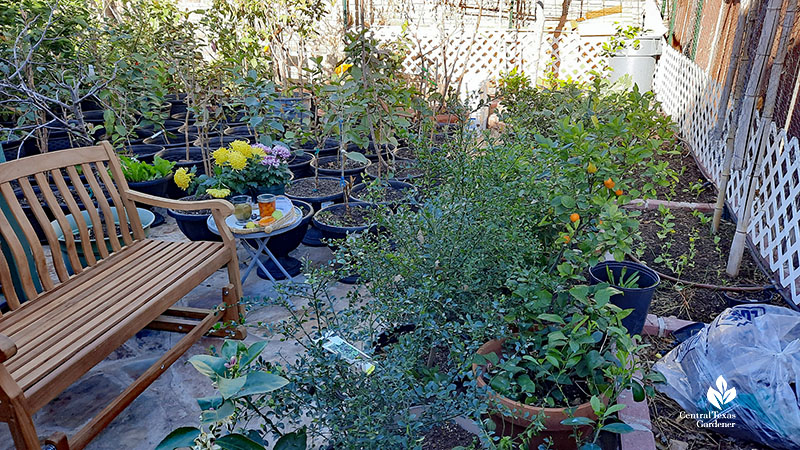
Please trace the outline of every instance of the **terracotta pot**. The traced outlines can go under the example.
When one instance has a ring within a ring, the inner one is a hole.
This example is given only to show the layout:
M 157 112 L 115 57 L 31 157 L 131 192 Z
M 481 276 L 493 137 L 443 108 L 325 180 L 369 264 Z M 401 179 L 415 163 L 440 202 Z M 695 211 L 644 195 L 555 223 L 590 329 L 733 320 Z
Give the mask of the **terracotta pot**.
M 544 414 L 544 425 L 545 429 L 536 436 L 532 436 L 528 445 L 529 450 L 536 450 L 540 444 L 544 443 L 545 438 L 551 438 L 554 444 L 552 448 L 560 450 L 571 450 L 578 449 L 575 440 L 571 435 L 574 431 L 573 427 L 560 424 L 560 422 L 570 417 L 566 413 L 564 408 L 549 408 L 526 405 L 496 394 L 491 394 L 489 401 L 498 406 L 503 412 L 490 413 L 490 416 L 497 426 L 495 431 L 498 435 L 515 437 L 521 435 L 533 422 L 529 419 Z M 479 348 L 477 353 L 483 355 L 494 353 L 501 357 L 504 339 L 495 339 L 486 343 Z M 589 402 L 579 405 L 574 412 L 573 417 L 587 417 L 593 420 L 598 419 Z M 477 387 L 486 387 L 487 383 L 482 376 L 484 367 L 473 363 L 472 372 L 482 375 L 477 378 Z M 582 436 L 590 436 L 593 431 L 593 426 L 583 426 L 578 428 Z
M 434 116 L 436 123 L 441 124 L 454 124 L 458 123 L 462 120 L 458 115 L 454 114 L 438 114 Z

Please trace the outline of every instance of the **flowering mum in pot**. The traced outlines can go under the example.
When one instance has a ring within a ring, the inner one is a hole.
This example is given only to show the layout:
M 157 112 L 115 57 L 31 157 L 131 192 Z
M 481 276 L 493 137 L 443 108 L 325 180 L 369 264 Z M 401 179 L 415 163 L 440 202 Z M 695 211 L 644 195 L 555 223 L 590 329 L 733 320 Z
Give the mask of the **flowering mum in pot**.
M 258 144 L 251 145 L 244 141 L 233 141 L 228 147 L 220 148 L 212 153 L 213 162 L 211 174 L 196 177 L 194 168 L 190 171 L 179 169 L 175 175 L 175 183 L 183 189 L 198 196 L 206 194 L 216 198 L 225 198 L 233 194 L 256 194 L 261 192 L 282 193 L 283 188 L 292 176 L 287 164 L 292 152 L 287 147 L 280 144 L 269 146 Z
M 478 386 L 488 386 L 496 433 L 521 439 L 533 448 L 549 440 L 561 449 L 597 450 L 601 431 L 620 433 L 632 431 L 631 427 L 618 419 L 617 413 L 626 407 L 617 401 L 624 390 L 630 389 L 636 402 L 643 400 L 646 392 L 653 392 L 648 382 L 664 380 L 658 373 L 646 373 L 645 366 L 633 356 L 644 347 L 639 342 L 639 337 L 630 337 L 620 322 L 628 313 L 610 303 L 609 298 L 617 292 L 606 283 L 593 286 L 577 286 L 553 296 L 544 290 L 539 290 L 507 318 L 517 333 L 504 339 L 495 339 L 485 344 L 479 349 L 473 368 L 478 378 Z

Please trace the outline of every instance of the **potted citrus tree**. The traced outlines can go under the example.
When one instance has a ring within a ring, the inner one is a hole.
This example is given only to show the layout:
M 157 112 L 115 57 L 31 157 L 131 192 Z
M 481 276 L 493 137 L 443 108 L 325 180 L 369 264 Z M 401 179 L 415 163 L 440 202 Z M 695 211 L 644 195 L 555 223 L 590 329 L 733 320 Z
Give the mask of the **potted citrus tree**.
M 549 439 L 559 450 L 570 449 L 597 450 L 601 431 L 620 433 L 632 431 L 632 427 L 618 420 L 616 413 L 625 407 L 617 401 L 623 390 L 632 389 L 636 401 L 643 400 L 645 391 L 643 383 L 659 378 L 656 373 L 634 378 L 644 372 L 644 367 L 632 356 L 643 347 L 626 332 L 620 321 L 628 314 L 608 301 L 617 292 L 606 283 L 592 286 L 578 286 L 552 297 L 540 291 L 514 315 L 514 328 L 519 331 L 508 338 L 491 340 L 479 348 L 473 367 L 478 386 L 487 388 L 491 414 L 498 435 L 510 436 L 534 450 Z

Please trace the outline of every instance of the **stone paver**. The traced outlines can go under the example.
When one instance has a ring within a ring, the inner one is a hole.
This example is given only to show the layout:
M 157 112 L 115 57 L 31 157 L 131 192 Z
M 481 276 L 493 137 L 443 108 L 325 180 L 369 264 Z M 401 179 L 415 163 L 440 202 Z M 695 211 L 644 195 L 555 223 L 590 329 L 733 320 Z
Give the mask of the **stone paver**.
M 187 361 L 190 356 L 206 353 L 209 346 L 221 344 L 222 339 L 204 337 L 174 364 L 107 427 L 87 448 L 91 450 L 132 449 L 140 450 L 153 449 L 162 438 L 179 426 L 198 426 L 200 410 L 194 398 L 211 395 L 214 391 L 208 379 L 197 372 Z M 168 349 L 181 338 L 183 334 L 151 330 L 143 330 L 131 339 L 35 415 L 34 419 L 40 436 L 46 436 L 58 430 L 71 435 L 87 422 Z M 221 289 L 227 282 L 227 273 L 222 269 L 211 276 L 182 300 L 181 304 L 198 307 L 213 307 L 221 302 Z M 265 338 L 262 332 L 250 328 L 246 344 L 265 339 L 271 341 L 263 355 L 266 359 L 276 361 L 294 356 L 298 349 L 290 342 L 280 342 L 278 338 Z M 248 323 L 277 321 L 287 317 L 287 310 L 279 306 L 263 306 L 248 311 L 246 318 Z M 244 285 L 244 297 L 274 297 L 273 283 L 259 278 L 253 272 Z M 167 240 L 181 240 L 185 239 L 172 218 L 167 217 L 167 223 L 151 230 L 150 237 Z M 328 248 L 313 248 L 302 246 L 291 255 L 300 259 L 307 258 L 314 263 L 323 264 L 331 258 Z M 0 422 L 0 450 L 14 448 L 7 425 Z M 333 288 L 333 293 L 342 299 L 351 286 L 337 283 Z M 303 281 L 301 276 L 294 281 Z

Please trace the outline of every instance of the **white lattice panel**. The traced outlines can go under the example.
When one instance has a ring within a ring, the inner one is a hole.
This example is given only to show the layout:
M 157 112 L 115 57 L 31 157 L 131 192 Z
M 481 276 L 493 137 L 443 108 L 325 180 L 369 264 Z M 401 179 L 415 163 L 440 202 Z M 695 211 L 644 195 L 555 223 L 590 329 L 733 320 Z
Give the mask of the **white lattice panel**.
M 565 32 L 556 39 L 552 34 L 544 34 L 545 44 L 539 46 L 537 33 L 533 31 L 500 29 L 463 30 L 459 32 L 447 31 L 443 32 L 434 28 L 419 28 L 411 34 L 412 50 L 404 61 L 405 71 L 410 74 L 420 74 L 423 65 L 434 78 L 445 70 L 450 71 L 460 76 L 463 72 L 462 95 L 480 88 L 483 83 L 517 67 L 532 76 L 541 77 L 548 71 L 557 71 L 559 78 L 586 81 L 591 79 L 590 71 L 600 69 L 604 64 L 604 59 L 601 55 L 602 45 L 609 37 L 583 37 L 574 32 Z M 401 32 L 400 27 L 382 27 L 375 33 L 379 39 L 395 39 Z
M 760 185 L 752 206 L 752 218 L 747 231 L 757 250 L 782 285 L 790 290 L 793 301 L 800 304 L 800 144 L 795 137 L 788 141 L 785 130 L 779 129 L 774 122 L 769 123 L 769 132 L 762 146 L 766 149 L 762 165 L 755 167 L 756 147 L 763 129 L 761 119 L 757 113 L 750 131 L 742 170 L 732 172 L 727 192 L 728 199 L 735 212 L 740 216 L 752 170 L 760 177 Z M 654 91 L 664 111 L 675 120 L 682 136 L 689 144 L 698 161 L 715 184 L 719 184 L 724 153 L 724 139 L 714 139 L 713 133 L 717 119 L 721 87 L 698 66 L 689 59 L 665 44 L 664 52 L 658 64 L 654 80 Z

